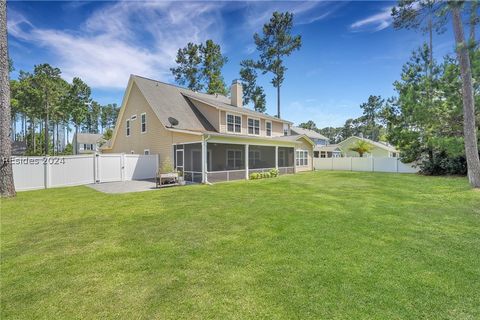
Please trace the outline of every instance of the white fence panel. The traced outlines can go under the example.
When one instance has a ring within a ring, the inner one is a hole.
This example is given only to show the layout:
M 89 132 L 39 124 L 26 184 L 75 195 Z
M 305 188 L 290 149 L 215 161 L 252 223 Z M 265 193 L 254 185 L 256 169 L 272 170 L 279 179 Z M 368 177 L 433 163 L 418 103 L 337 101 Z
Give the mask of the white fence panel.
M 354 171 L 372 171 L 373 159 L 374 158 L 352 158 L 354 157 L 350 158 L 352 162 L 352 166 L 351 170 Z
M 332 168 L 332 162 L 333 164 L 332 158 L 314 158 L 314 167 L 318 170 L 331 170 Z
M 49 178 L 47 187 L 57 187 L 90 184 L 95 182 L 94 163 L 94 159 L 92 155 L 82 155 L 78 156 L 58 157 L 47 157 Z
M 398 161 L 398 172 L 401 173 L 417 173 L 419 172 L 419 168 L 413 164 L 407 164 L 403 163 L 400 161 Z
M 157 155 L 137 155 L 125 154 L 125 180 L 137 180 L 154 178 L 158 170 L 158 159 Z
M 346 170 L 350 171 L 351 169 L 351 160 L 352 159 L 344 157 L 346 158 L 331 158 L 333 162 L 332 165 L 332 170 Z
M 109 182 L 129 180 L 136 180 L 154 178 L 158 170 L 158 159 L 157 155 L 144 155 L 104 154 L 98 155 L 92 154 L 90 155 L 64 156 L 52 157 L 14 157 L 12 163 L 15 187 L 17 191 L 21 191 L 66 186 L 83 185 L 98 182 Z
M 15 187 L 17 191 L 40 189 L 44 188 L 45 184 L 45 167 L 43 163 L 43 157 L 14 157 L 12 163 L 14 181 Z
M 379 157 L 375 157 L 374 160 L 374 171 L 377 172 L 397 172 L 396 166 L 397 160 L 397 158 Z
M 367 157 L 363 158 L 357 157 L 344 157 L 342 158 L 314 158 L 314 166 L 316 170 L 330 170 L 353 171 L 376 172 L 409 173 L 416 173 L 420 170 L 413 164 L 404 164 L 398 158 L 380 157 Z
M 97 182 L 107 182 L 122 181 L 123 177 L 122 176 L 123 166 L 122 154 L 102 154 L 97 156 L 97 179 L 96 177 Z

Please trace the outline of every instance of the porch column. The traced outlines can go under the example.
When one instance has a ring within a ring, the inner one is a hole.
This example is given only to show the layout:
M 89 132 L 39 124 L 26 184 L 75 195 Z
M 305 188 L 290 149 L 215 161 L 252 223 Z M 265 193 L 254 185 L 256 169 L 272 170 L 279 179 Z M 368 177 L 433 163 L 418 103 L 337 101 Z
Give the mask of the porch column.
M 204 140 L 202 140 L 201 156 L 202 158 L 201 164 L 202 172 L 202 183 L 206 183 L 208 182 L 207 173 L 206 175 L 207 167 L 207 142 Z
M 245 147 L 245 179 L 249 180 L 249 144 L 246 144 Z
M 294 154 L 293 152 L 294 157 L 293 162 L 294 160 L 294 173 L 296 173 L 297 166 L 296 163 L 296 148 L 293 148 Z
M 275 146 L 275 169 L 279 170 L 278 169 L 278 146 Z

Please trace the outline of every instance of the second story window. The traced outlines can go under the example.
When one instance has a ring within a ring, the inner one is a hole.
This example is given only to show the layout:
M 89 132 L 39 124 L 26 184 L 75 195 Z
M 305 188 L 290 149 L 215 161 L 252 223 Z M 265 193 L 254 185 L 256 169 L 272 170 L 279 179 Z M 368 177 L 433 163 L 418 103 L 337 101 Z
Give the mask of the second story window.
M 248 118 L 248 134 L 257 135 L 261 134 L 260 133 L 260 121 L 257 119 Z
M 231 114 L 227 114 L 227 132 L 240 133 L 241 133 L 241 116 L 239 116 Z
M 142 113 L 141 116 L 141 132 L 144 133 L 146 132 L 146 113 Z
M 283 125 L 283 129 L 284 135 L 285 136 L 289 135 L 289 128 L 288 124 L 284 123 Z
M 130 120 L 126 120 L 126 136 L 130 136 Z
M 272 122 L 266 122 L 266 136 L 272 136 Z

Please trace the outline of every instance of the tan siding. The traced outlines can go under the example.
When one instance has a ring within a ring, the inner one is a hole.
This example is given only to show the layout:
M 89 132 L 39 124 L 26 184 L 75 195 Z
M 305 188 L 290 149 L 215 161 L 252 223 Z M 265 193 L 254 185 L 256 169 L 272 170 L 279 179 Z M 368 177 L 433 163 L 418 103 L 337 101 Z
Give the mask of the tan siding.
M 197 108 L 212 125 L 215 129 L 217 131 L 221 130 L 220 129 L 220 125 L 219 120 L 220 122 L 219 116 L 220 112 L 219 110 L 204 103 L 197 101 L 192 101 Z
M 145 149 L 149 149 L 151 154 L 160 154 L 160 163 L 168 156 L 173 162 L 173 149 L 172 144 L 175 143 L 201 141 L 201 136 L 190 134 L 174 132 L 167 130 L 160 122 L 135 84 L 134 83 L 126 103 L 122 118 L 118 125 L 118 132 L 111 150 L 106 150 L 107 153 L 129 153 L 132 151 L 136 154 L 143 154 Z M 130 136 L 126 137 L 126 120 L 135 114 L 137 115 L 137 119 L 130 122 L 131 131 Z M 141 114 L 146 112 L 146 118 L 147 128 L 146 133 L 141 133 Z
M 296 169 L 297 172 L 308 171 L 314 170 L 313 169 L 313 146 L 302 138 L 301 140 L 302 144 L 297 145 L 296 150 L 308 150 L 308 165 L 306 166 L 297 166 Z

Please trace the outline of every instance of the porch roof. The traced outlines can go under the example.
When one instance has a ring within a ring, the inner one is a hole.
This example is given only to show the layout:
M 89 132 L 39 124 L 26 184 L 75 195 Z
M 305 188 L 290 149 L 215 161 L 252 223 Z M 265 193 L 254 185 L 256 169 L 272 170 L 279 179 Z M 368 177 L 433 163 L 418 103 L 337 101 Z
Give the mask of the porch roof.
M 231 134 L 227 134 L 215 132 L 207 132 L 203 134 L 205 135 L 207 141 L 213 142 L 226 143 L 233 143 L 254 144 L 256 143 L 265 145 L 280 146 L 294 146 L 302 143 L 298 139 L 304 138 L 308 142 L 314 145 L 314 143 L 307 137 L 303 135 L 294 135 L 274 137 L 264 137 L 251 135 Z

